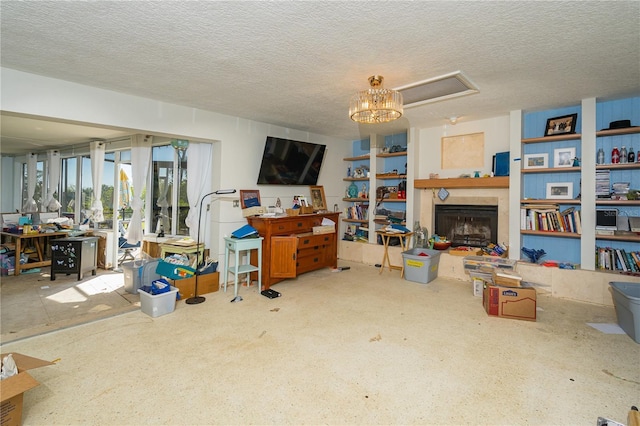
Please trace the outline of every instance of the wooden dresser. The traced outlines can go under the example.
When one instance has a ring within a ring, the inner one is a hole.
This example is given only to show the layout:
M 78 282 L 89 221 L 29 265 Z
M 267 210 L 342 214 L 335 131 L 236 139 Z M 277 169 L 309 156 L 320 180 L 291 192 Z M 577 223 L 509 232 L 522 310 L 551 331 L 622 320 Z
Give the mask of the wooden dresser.
M 268 289 L 272 285 L 287 278 L 294 278 L 303 273 L 327 267 L 337 268 L 337 230 L 340 213 L 323 213 L 318 214 L 278 217 L 264 217 L 256 216 L 247 218 L 249 225 L 255 228 L 264 239 L 263 243 L 262 278 L 263 289 Z M 313 226 L 320 226 L 324 217 L 334 221 L 335 232 L 323 234 L 313 234 Z M 252 252 L 252 264 L 254 261 L 253 257 L 258 253 Z

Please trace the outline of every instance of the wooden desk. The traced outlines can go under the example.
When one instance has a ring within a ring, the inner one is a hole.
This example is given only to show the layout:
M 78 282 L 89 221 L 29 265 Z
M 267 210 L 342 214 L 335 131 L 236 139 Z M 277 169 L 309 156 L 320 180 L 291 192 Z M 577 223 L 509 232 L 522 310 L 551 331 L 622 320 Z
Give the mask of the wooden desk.
M 394 270 L 401 270 L 401 279 L 404 275 L 404 265 L 400 266 L 392 265 L 389 258 L 388 250 L 390 238 L 394 237 L 398 237 L 400 242 L 400 247 L 403 252 L 407 250 L 409 245 L 410 239 L 414 232 L 401 233 L 397 233 L 389 232 L 379 230 L 375 232 L 381 236 L 383 242 L 384 248 L 384 254 L 383 259 L 380 270 L 380 275 L 383 271 L 386 263 L 388 267 L 389 271 Z
M 17 234 L 6 232 L 0 232 L 1 237 L 15 239 L 15 264 L 14 275 L 20 275 L 21 271 L 28 269 L 47 266 L 51 266 L 51 259 L 47 257 L 46 251 L 48 246 L 48 238 L 55 238 L 66 237 L 70 235 L 64 232 L 44 233 Z M 37 262 L 29 262 L 23 265 L 20 264 L 20 255 L 24 250 L 26 243 L 31 241 L 35 247 L 37 256 Z

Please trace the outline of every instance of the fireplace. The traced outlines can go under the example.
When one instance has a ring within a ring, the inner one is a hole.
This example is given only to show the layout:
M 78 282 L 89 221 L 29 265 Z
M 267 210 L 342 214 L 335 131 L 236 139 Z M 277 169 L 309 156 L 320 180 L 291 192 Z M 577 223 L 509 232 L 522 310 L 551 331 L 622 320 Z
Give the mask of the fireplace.
M 452 242 L 453 247 L 461 246 L 484 247 L 491 243 L 497 243 L 498 239 L 498 206 L 488 205 L 461 205 L 437 204 L 435 207 L 435 234 L 442 236 L 446 236 L 448 240 Z

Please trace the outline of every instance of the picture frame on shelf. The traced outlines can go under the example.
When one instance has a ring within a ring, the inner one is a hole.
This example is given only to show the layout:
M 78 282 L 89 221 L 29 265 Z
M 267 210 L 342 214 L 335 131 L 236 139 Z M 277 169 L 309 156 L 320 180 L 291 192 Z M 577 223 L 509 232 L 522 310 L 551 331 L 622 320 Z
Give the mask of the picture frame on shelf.
M 326 210 L 326 200 L 323 186 L 310 186 L 311 200 L 311 205 L 314 211 Z
M 240 198 L 240 204 L 242 209 L 261 206 L 260 194 L 259 190 L 239 190 Z
M 540 154 L 525 154 L 524 158 L 523 169 L 535 169 L 548 168 L 548 153 L 542 153 Z
M 546 190 L 546 199 L 573 199 L 573 182 L 557 182 L 553 183 L 549 182 L 551 183 L 547 183 Z
M 575 133 L 578 113 L 576 113 L 547 119 L 544 136 L 553 136 L 560 135 L 571 134 Z
M 574 146 L 570 148 L 560 148 L 554 149 L 554 168 L 572 167 L 574 158 L 576 157 L 576 150 Z

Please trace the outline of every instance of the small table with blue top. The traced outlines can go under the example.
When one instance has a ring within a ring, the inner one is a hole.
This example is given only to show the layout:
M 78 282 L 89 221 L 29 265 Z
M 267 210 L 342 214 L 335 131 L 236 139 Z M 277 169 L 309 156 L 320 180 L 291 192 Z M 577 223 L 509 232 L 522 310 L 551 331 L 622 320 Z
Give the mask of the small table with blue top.
M 258 292 L 262 291 L 262 272 L 262 247 L 263 237 L 253 238 L 249 237 L 240 239 L 237 238 L 225 237 L 225 265 L 224 290 L 226 293 L 228 274 L 230 273 L 234 274 L 234 296 L 238 297 L 238 275 L 247 273 L 247 283 L 248 285 L 252 282 L 250 276 L 252 272 L 257 272 L 258 282 Z M 257 256 L 257 265 L 252 265 L 250 261 L 251 257 L 249 252 L 254 249 L 258 249 Z M 247 251 L 246 259 L 248 263 L 244 264 L 240 264 L 240 257 L 242 251 Z M 234 265 L 229 265 L 229 259 L 231 250 L 235 253 L 235 261 Z

